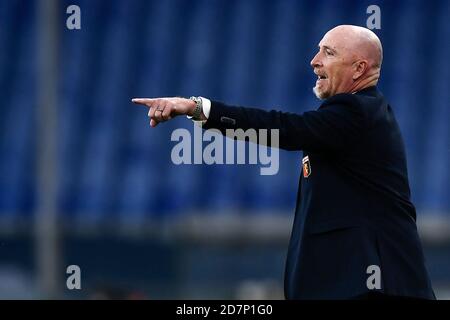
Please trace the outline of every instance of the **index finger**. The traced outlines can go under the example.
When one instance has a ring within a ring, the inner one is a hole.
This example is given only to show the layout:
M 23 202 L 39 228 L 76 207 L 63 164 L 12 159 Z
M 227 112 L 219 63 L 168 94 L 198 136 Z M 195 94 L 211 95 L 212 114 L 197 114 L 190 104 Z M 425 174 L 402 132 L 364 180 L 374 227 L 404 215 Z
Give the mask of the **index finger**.
M 132 101 L 133 103 L 138 104 L 144 105 L 148 107 L 151 107 L 152 103 L 154 103 L 159 99 L 151 98 L 133 98 Z

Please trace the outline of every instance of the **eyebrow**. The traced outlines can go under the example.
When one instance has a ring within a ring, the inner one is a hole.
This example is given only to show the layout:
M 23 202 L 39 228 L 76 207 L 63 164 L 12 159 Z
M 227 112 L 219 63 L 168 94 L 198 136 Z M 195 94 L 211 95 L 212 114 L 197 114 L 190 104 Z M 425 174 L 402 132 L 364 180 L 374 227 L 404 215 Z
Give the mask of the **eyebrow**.
M 325 46 L 321 46 L 325 49 L 327 49 L 333 52 L 333 53 L 337 53 L 337 51 L 328 46 L 324 45 Z M 318 46 L 319 48 L 320 51 L 320 46 Z

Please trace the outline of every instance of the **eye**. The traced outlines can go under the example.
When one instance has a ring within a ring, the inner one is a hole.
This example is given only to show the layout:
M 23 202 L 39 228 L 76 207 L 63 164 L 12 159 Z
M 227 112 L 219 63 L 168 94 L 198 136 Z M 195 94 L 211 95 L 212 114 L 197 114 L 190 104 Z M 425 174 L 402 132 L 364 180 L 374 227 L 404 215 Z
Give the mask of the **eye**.
M 333 56 L 334 54 L 331 50 L 327 49 L 325 51 L 326 55 L 330 55 Z

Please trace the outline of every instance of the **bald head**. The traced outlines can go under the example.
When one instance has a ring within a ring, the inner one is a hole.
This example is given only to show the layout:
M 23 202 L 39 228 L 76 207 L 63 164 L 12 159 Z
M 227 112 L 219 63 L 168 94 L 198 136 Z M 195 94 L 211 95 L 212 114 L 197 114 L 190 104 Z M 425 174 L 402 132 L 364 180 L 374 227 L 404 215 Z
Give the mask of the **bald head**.
M 373 67 L 381 68 L 382 60 L 382 47 L 381 42 L 376 34 L 372 31 L 363 27 L 351 25 L 340 25 L 328 31 L 324 37 L 331 37 L 335 38 L 336 44 L 346 50 L 346 53 L 356 58 L 363 59 L 367 59 Z
M 324 99 L 339 93 L 352 93 L 377 84 L 380 74 L 383 53 L 381 42 L 375 33 L 368 29 L 362 27 L 350 25 L 340 25 L 327 32 L 319 44 L 319 51 L 310 63 L 318 77 L 314 91 L 320 99 Z

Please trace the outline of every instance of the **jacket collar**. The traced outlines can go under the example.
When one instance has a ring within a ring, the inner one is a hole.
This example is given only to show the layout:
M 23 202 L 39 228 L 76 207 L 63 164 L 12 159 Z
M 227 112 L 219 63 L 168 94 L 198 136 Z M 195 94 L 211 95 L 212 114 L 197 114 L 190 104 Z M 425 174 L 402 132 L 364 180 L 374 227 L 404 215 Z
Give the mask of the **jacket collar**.
M 377 96 L 379 94 L 378 90 L 376 86 L 372 86 L 365 88 L 359 91 L 353 93 L 353 94 L 360 95 Z

